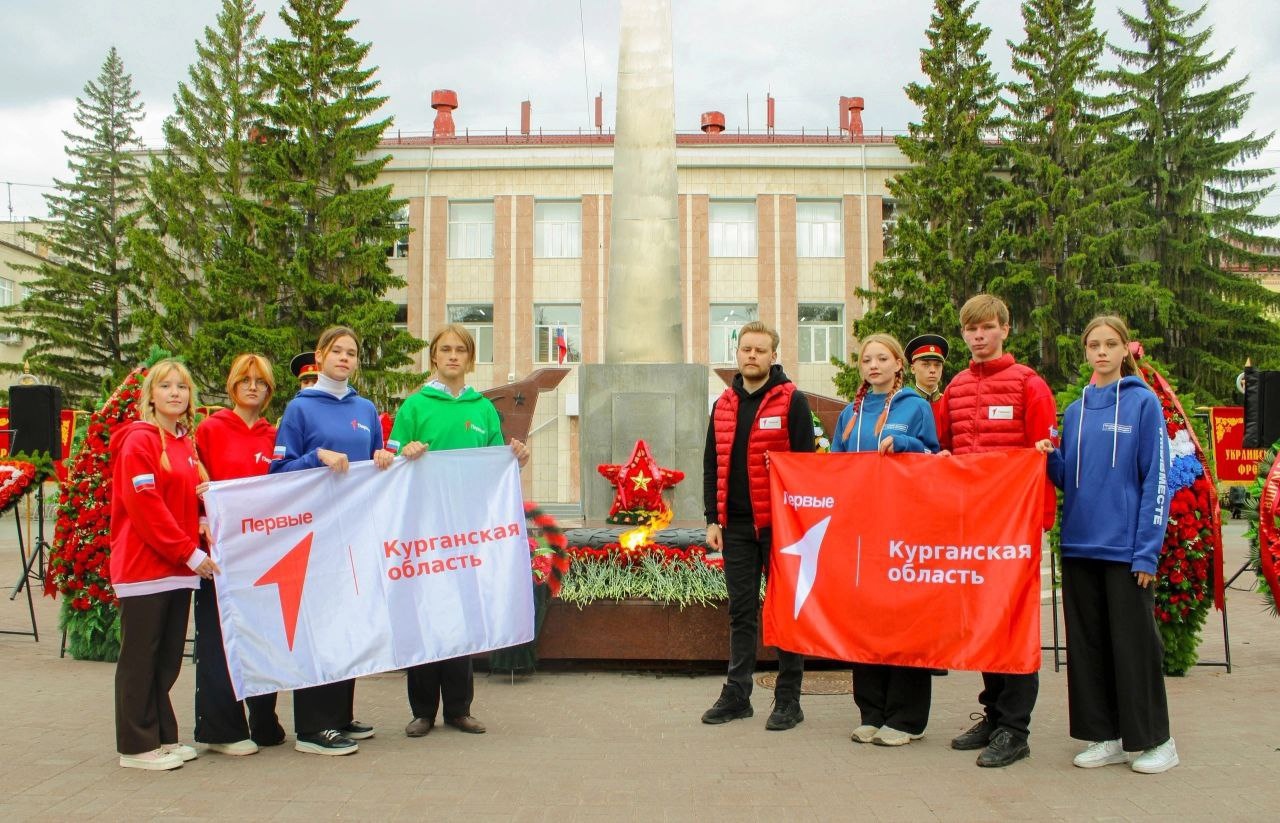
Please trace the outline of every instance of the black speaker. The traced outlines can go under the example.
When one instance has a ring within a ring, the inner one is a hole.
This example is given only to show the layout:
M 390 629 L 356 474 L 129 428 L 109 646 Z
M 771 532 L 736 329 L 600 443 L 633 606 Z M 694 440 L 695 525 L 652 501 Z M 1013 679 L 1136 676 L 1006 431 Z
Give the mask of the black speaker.
M 12 385 L 10 389 L 10 427 L 12 431 L 10 449 L 12 453 L 48 452 L 52 460 L 60 460 L 62 456 L 61 431 L 62 393 L 60 387 L 48 385 Z
M 1243 444 L 1247 448 L 1268 448 L 1280 438 L 1280 371 L 1260 371 L 1247 367 L 1244 372 L 1245 380 L 1244 405 L 1245 422 Z

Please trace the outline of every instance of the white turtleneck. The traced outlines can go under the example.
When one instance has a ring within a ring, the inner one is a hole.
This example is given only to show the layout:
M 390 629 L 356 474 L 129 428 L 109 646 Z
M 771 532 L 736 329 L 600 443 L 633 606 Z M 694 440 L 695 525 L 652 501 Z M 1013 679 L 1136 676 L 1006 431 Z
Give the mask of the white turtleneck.
M 349 385 L 347 380 L 339 381 L 334 380 L 321 373 L 320 373 L 314 388 L 330 394 L 340 400 L 346 396 L 349 390 Z

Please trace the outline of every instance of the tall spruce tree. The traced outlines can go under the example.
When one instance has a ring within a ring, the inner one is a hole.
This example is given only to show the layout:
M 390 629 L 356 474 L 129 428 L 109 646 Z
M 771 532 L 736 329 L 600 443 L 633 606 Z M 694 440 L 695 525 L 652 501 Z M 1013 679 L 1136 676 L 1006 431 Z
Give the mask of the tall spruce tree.
M 1153 354 L 1171 364 L 1183 387 L 1192 389 L 1202 399 L 1224 400 L 1235 396 L 1233 381 L 1248 357 L 1258 365 L 1280 365 L 1280 328 L 1274 320 L 1280 296 L 1266 289 L 1252 270 L 1280 265 L 1280 258 L 1266 252 L 1276 242 L 1258 233 L 1275 226 L 1280 219 L 1255 211 L 1274 187 L 1271 170 L 1245 169 L 1242 164 L 1257 157 L 1272 137 L 1249 134 L 1231 139 L 1248 108 L 1252 94 L 1244 90 L 1248 77 L 1214 86 L 1234 52 L 1216 56 L 1207 48 L 1212 28 L 1196 29 L 1205 7 L 1186 13 L 1168 0 L 1144 0 L 1144 17 L 1122 13 L 1123 22 L 1135 40 L 1135 49 L 1112 48 L 1122 63 L 1112 76 L 1125 100 L 1124 122 L 1137 150 L 1132 155 L 1132 178 L 1145 197 L 1146 229 L 1142 251 L 1173 298 L 1162 341 Z M 1160 325 L 1159 307 L 1152 307 L 1139 324 Z
M 70 180 L 55 180 L 55 192 L 45 196 L 51 219 L 46 234 L 29 236 L 49 248 L 49 261 L 29 269 L 35 273 L 21 302 L 5 309 L 6 332 L 19 333 L 35 341 L 24 354 L 33 372 L 45 381 L 61 386 L 72 404 L 87 403 L 125 375 L 139 360 L 140 348 L 135 335 L 133 316 L 142 301 L 138 275 L 125 252 L 126 234 L 137 218 L 141 171 L 136 154 L 142 148 L 135 127 L 143 118 L 143 107 L 116 49 L 111 47 L 96 79 L 87 82 L 75 110 L 76 131 L 64 131 Z
M 401 370 L 424 344 L 395 326 L 396 305 L 385 299 L 386 291 L 405 285 L 386 264 L 387 249 L 404 235 L 394 222 L 403 202 L 392 199 L 390 185 L 375 185 L 375 179 L 390 157 L 375 154 L 391 119 L 371 120 L 386 99 L 375 95 L 375 69 L 362 66 L 371 46 L 349 37 L 356 21 L 339 19 L 346 0 L 289 0 L 279 14 L 292 36 L 268 44 L 264 67 L 265 100 L 260 106 L 260 139 L 251 144 L 252 187 L 258 199 L 249 205 L 258 232 L 256 252 L 249 264 L 257 277 L 275 277 L 278 284 L 275 310 L 277 326 L 293 334 L 295 351 L 312 347 L 322 329 L 335 323 L 352 327 L 362 338 L 360 382 L 363 390 L 381 406 L 398 391 L 417 382 L 421 375 Z
M 256 11 L 252 0 L 224 0 L 215 23 L 195 45 L 197 57 L 174 96 L 175 112 L 164 124 L 166 151 L 153 158 L 147 177 L 146 222 L 132 232 L 130 249 L 144 274 L 153 307 L 139 319 L 146 341 L 183 354 L 207 396 L 221 396 L 225 371 L 235 354 L 249 350 L 275 354 L 278 381 L 288 375 L 287 358 L 298 349 L 295 334 L 279 327 L 275 304 L 276 281 L 266 266 L 251 266 L 256 238 L 248 182 L 251 170 L 246 156 L 262 90 L 260 68 L 265 42 L 259 35 L 263 14 Z
M 891 248 L 872 272 L 873 289 L 858 294 L 873 301 L 867 315 L 854 325 L 858 335 L 885 330 L 904 340 L 924 331 L 954 335 L 958 327 L 958 309 L 969 296 L 984 291 L 1002 266 L 999 245 L 1004 223 L 999 207 L 1006 183 L 994 174 L 1004 151 L 994 139 L 1003 122 L 998 114 L 1000 85 L 984 52 L 990 29 L 973 21 L 976 2 L 937 0 L 927 35 L 930 47 L 921 50 L 921 66 L 928 82 L 908 84 L 906 94 L 923 114 L 896 142 L 913 166 L 886 184 L 896 201 L 896 224 L 890 234 Z M 960 367 L 966 362 L 962 346 L 952 346 L 952 366 Z
M 1082 354 L 1077 338 L 1090 317 L 1104 309 L 1131 317 L 1144 308 L 1168 305 L 1167 295 L 1143 282 L 1150 267 L 1125 260 L 1126 228 L 1144 196 L 1132 187 L 1128 176 L 1133 146 L 1117 138 L 1114 118 L 1107 116 L 1119 106 L 1115 95 L 1094 93 L 1101 83 L 1098 65 L 1106 40 L 1095 27 L 1093 0 L 1028 0 L 1021 5 L 1025 38 L 1021 43 L 1009 42 L 1016 80 L 1007 86 L 1008 128 L 1004 136 L 1010 162 L 1010 183 L 1003 208 L 1011 227 L 1006 244 L 1008 263 L 990 287 L 1007 298 L 1014 312 L 1030 321 L 1010 343 L 1057 389 L 1074 380 Z

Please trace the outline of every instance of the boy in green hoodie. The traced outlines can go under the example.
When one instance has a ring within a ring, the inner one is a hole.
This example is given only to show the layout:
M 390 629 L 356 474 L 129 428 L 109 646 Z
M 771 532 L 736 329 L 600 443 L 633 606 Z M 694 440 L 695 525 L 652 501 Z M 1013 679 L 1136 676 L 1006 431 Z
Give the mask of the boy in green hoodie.
M 445 450 L 503 445 L 503 437 L 497 412 L 491 401 L 466 383 L 466 377 L 474 368 L 476 344 L 470 331 L 458 324 L 451 324 L 439 330 L 429 341 L 430 381 L 416 393 L 406 398 L 395 418 L 387 448 L 395 451 L 428 449 Z M 443 722 L 462 731 L 477 734 L 485 732 L 486 727 L 469 714 L 474 690 L 471 657 L 464 657 L 413 666 L 407 671 L 407 690 L 413 718 L 404 731 L 408 737 L 426 736 L 434 726 L 438 708 L 443 701 Z M 529 461 L 529 450 L 525 443 L 512 439 L 511 448 L 521 468 Z

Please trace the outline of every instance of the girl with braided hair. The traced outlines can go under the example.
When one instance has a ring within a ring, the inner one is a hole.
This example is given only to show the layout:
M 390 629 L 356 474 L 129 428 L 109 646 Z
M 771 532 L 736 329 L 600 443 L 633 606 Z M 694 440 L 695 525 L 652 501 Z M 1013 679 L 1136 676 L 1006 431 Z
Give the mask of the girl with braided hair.
M 939 449 L 930 403 L 903 383 L 904 354 L 900 343 L 889 334 L 873 334 L 862 340 L 857 363 L 863 379 L 853 401 L 840 414 L 833 435 L 830 452 L 877 452 L 882 455 L 898 452 L 933 453 Z M 860 723 L 851 734 L 853 742 L 900 747 L 922 737 L 927 725 L 931 701 L 931 675 L 928 669 L 854 662 L 853 667 L 854 698 L 860 713 Z

